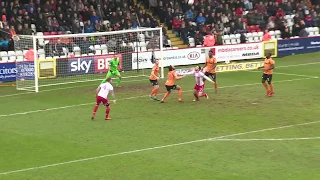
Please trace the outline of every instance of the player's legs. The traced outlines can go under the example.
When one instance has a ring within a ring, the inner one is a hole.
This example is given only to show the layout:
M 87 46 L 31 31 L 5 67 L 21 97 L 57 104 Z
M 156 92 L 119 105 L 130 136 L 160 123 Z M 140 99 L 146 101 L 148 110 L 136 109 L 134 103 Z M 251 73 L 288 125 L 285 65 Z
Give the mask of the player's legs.
M 95 117 L 97 111 L 101 102 L 101 97 L 97 96 L 96 99 L 96 103 L 93 110 L 92 119 L 91 117 L 92 121 Z
M 270 96 L 270 97 L 274 95 L 274 87 L 272 83 L 272 75 L 268 75 L 267 81 L 269 85 L 270 89 L 270 94 L 269 92 L 268 96 Z
M 211 74 L 211 77 L 214 83 L 214 87 L 216 93 L 217 92 L 218 86 L 217 84 L 216 73 L 212 73 L 214 74 Z
M 196 89 L 195 88 L 193 94 L 195 98 L 193 101 L 199 101 L 199 95 L 200 95 L 198 90 Z
M 267 74 L 263 74 L 262 77 L 262 83 L 267 92 L 266 93 L 267 97 L 269 95 L 270 91 L 266 82 L 268 78 L 268 75 Z
M 167 91 L 164 95 L 161 101 L 161 103 L 164 103 L 164 100 L 170 95 L 171 91 L 173 88 L 173 86 L 167 86 L 166 84 L 166 89 Z
M 174 89 L 177 89 L 178 91 L 178 100 L 179 102 L 183 102 L 182 97 L 182 89 L 179 85 L 175 85 Z
M 116 86 L 120 87 L 121 79 L 121 75 L 119 71 L 114 71 L 114 75 L 118 77 L 117 84 Z
M 153 88 L 150 95 L 150 99 L 154 100 L 158 100 L 159 102 L 159 99 L 157 97 L 159 87 L 158 82 L 157 80 L 150 80 L 151 84 L 152 84 Z

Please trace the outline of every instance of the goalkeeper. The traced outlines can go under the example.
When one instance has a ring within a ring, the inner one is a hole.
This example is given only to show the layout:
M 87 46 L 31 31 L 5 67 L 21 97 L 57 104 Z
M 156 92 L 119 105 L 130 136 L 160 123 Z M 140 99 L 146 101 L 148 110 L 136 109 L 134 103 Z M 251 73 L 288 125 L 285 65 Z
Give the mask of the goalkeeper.
M 120 87 L 121 77 L 121 73 L 120 75 L 119 69 L 121 69 L 120 65 L 120 61 L 117 55 L 115 55 L 114 58 L 113 58 L 109 61 L 108 72 L 106 76 L 106 79 L 105 79 L 101 82 L 104 83 L 106 82 L 104 81 L 110 77 L 115 76 L 119 77 L 118 78 L 116 87 Z

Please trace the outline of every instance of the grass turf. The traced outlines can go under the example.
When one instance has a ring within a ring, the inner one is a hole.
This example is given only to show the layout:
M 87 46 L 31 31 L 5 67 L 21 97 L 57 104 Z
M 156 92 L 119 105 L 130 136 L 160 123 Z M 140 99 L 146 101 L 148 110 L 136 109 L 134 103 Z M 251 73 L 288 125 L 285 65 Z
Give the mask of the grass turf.
M 319 140 L 273 141 L 208 141 L 206 139 L 246 132 L 227 138 L 243 139 L 320 137 L 318 120 L 320 116 L 319 93 L 320 84 L 318 79 L 320 66 L 319 53 L 299 55 L 276 59 L 276 67 L 274 76 L 275 96 L 271 98 L 265 97 L 265 91 L 260 83 L 261 72 L 248 71 L 221 73 L 217 76 L 220 89 L 218 95 L 213 92 L 212 87 L 206 86 L 210 99 L 203 99 L 199 102 L 193 102 L 192 89 L 194 85 L 194 77 L 188 77 L 177 82 L 183 88 L 185 104 L 177 103 L 177 94 L 172 94 L 164 104 L 148 100 L 151 89 L 148 79 L 123 83 L 123 88 L 116 88 L 117 104 L 111 106 L 112 121 L 104 121 L 104 107 L 100 107 L 95 121 L 90 120 L 94 99 L 94 90 L 100 81 L 41 88 L 40 93 L 18 94 L 23 92 L 15 90 L 11 87 L 0 87 L 0 104 L 0 179 L 167 179 L 296 179 L 320 179 L 319 163 L 320 161 Z M 161 81 L 161 95 L 165 92 L 164 81 Z M 317 122 L 298 126 L 294 125 L 308 122 Z M 270 130 L 263 129 L 276 127 Z M 247 132 L 261 130 L 253 133 Z

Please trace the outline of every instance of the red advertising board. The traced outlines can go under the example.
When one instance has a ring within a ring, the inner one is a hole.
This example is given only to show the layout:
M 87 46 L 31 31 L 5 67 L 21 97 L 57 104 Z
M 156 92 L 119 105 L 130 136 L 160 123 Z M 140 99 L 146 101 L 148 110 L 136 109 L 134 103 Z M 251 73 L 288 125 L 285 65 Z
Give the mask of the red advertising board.
M 95 56 L 94 59 L 94 69 L 95 73 L 101 73 L 108 72 L 108 68 L 109 62 L 111 59 L 115 57 L 116 56 L 112 54 L 110 55 L 105 55 Z M 118 57 L 120 61 L 120 68 L 122 68 L 122 56 L 121 54 L 117 54 Z

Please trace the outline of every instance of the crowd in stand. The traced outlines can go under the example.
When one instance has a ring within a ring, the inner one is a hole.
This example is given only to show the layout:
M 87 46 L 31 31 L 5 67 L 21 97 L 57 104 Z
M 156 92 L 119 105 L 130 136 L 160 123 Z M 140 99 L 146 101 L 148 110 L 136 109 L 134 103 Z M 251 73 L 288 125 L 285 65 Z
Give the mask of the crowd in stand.
M 156 0 L 145 1 L 145 5 L 151 9 L 159 18 L 161 23 L 165 23 L 169 29 L 171 29 L 187 43 L 188 37 L 192 37 L 195 39 L 196 45 L 203 45 L 205 36 L 213 34 L 216 36 L 216 44 L 222 44 L 222 36 L 225 34 L 232 34 L 248 32 L 248 27 L 253 26 L 258 26 L 257 31 L 271 30 L 280 30 L 283 38 L 288 38 L 292 36 L 298 36 L 301 30 L 302 30 L 306 27 L 320 26 L 320 9 L 319 4 L 312 6 L 309 1 L 287 0 L 277 0 L 273 1 L 259 0 L 195 0 L 193 4 L 190 5 L 189 0 L 175 1 L 165 0 L 157 2 Z M 295 14 L 294 20 L 292 28 L 289 28 L 288 23 L 284 17 L 291 14 Z
M 320 9 L 319 5 L 311 5 L 309 1 L 287 0 L 276 0 L 272 1 L 260 0 L 195 0 L 193 4 L 189 4 L 189 0 L 144 0 L 140 2 L 145 6 L 146 12 L 138 3 L 136 6 L 132 0 L 31 0 L 26 2 L 22 0 L 9 0 L 0 2 L 0 50 L 9 50 L 13 48 L 11 38 L 17 35 L 31 35 L 36 32 L 48 32 L 55 31 L 77 33 L 85 33 L 114 31 L 126 29 L 133 29 L 139 26 L 144 27 L 160 27 L 157 18 L 178 36 L 183 40 L 185 44 L 188 44 L 188 37 L 193 37 L 197 45 L 203 45 L 205 36 L 214 34 L 217 46 L 222 44 L 222 36 L 226 34 L 243 33 L 248 32 L 248 27 L 255 25 L 258 26 L 258 31 L 271 30 L 281 30 L 283 38 L 299 35 L 300 31 L 309 26 L 320 26 Z M 289 28 L 285 18 L 286 14 L 295 14 L 293 26 Z M 106 19 L 110 23 L 104 23 Z M 35 24 L 34 30 L 31 24 Z
M 148 27 L 159 27 L 159 24 L 157 20 L 146 12 L 143 12 L 139 4 L 135 6 L 132 0 L 79 0 L 32 0 L 25 2 L 22 0 L 11 0 L 7 1 L 0 1 L 0 50 L 6 50 L 10 49 L 10 39 L 16 35 L 31 35 L 36 32 L 51 32 L 53 31 L 65 33 L 88 33 L 114 31 L 128 29 L 134 29 L 139 26 Z M 36 26 L 32 29 L 33 24 Z M 108 23 L 105 23 L 107 19 Z

